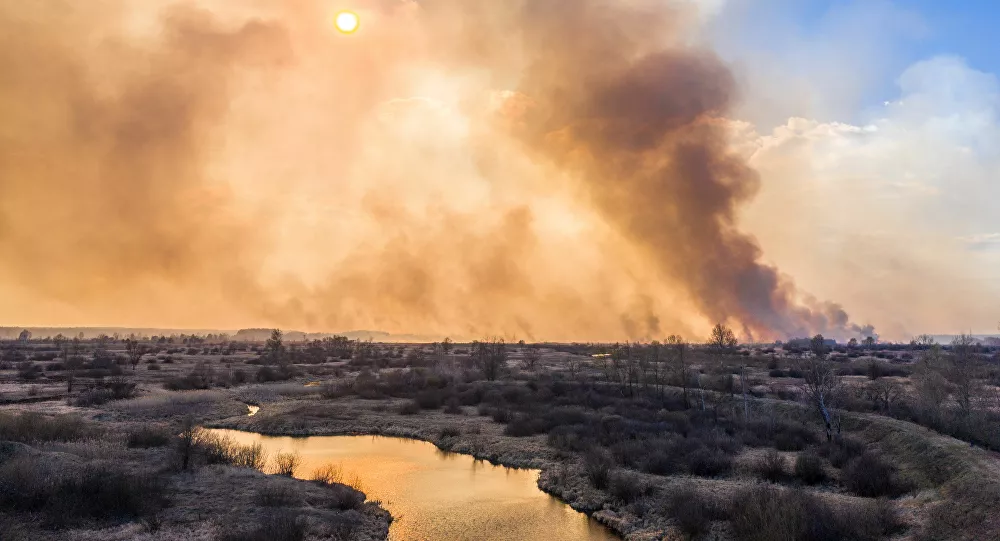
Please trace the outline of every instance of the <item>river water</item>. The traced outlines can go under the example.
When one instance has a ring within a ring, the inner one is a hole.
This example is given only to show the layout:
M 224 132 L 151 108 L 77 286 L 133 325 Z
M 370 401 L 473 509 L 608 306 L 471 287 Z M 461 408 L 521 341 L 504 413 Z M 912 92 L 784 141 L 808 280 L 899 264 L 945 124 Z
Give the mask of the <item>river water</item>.
M 211 430 L 242 444 L 261 442 L 270 457 L 281 451 L 298 453 L 301 461 L 295 476 L 308 479 L 317 468 L 331 464 L 337 465 L 342 469 L 345 480 L 356 479 L 370 500 L 379 500 L 395 519 L 390 529 L 390 541 L 470 540 L 551 541 L 607 541 L 618 539 L 606 528 L 537 488 L 538 471 L 510 469 L 475 460 L 470 456 L 443 452 L 430 443 L 407 439 L 373 436 L 293 437 L 272 437 L 227 430 Z

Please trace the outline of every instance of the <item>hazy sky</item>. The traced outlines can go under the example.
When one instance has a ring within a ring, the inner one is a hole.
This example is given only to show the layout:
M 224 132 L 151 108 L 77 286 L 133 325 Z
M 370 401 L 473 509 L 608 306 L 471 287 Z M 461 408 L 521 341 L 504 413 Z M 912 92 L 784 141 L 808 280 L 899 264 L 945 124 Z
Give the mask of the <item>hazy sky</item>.
M 102 0 L 80 4 L 41 0 L 0 6 L 0 276 L 0 325 L 102 325 L 225 328 L 272 326 L 324 332 L 359 328 L 457 336 L 505 335 L 540 340 L 650 339 L 676 332 L 700 340 L 717 320 L 760 338 L 812 332 L 848 337 L 870 323 L 883 337 L 903 339 L 922 332 L 994 331 L 1000 316 L 1000 118 L 999 59 L 989 46 L 1000 11 L 988 2 L 938 2 L 743 0 L 514 1 L 404 0 Z M 361 15 L 362 29 L 350 37 L 335 32 L 331 20 L 343 8 Z

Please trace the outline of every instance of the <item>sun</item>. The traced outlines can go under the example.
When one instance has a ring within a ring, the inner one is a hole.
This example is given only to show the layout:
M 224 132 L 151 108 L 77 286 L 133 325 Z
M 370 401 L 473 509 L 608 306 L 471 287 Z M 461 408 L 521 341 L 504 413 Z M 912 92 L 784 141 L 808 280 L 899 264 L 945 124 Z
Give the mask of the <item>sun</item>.
M 357 14 L 349 11 L 342 11 L 336 15 L 335 24 L 338 30 L 343 33 L 348 34 L 354 33 L 358 28 L 360 24 L 360 20 Z

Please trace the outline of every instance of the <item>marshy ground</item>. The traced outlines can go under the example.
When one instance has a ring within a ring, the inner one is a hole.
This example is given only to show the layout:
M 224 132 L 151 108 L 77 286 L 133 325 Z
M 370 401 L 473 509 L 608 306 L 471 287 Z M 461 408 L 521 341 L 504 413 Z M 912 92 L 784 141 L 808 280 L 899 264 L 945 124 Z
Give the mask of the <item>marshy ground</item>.
M 46 340 L 6 345 L 0 390 L 0 441 L 0 506 L 4 539 L 382 539 L 389 525 L 388 513 L 336 479 L 300 481 L 277 473 L 283 458 L 199 436 L 195 426 L 232 428 L 274 435 L 388 435 L 420 439 L 497 464 L 540 469 L 539 486 L 630 539 L 728 539 L 752 541 L 812 539 L 1000 539 L 1000 525 L 992 512 L 1000 501 L 1000 432 L 993 402 L 1000 369 L 993 351 L 977 346 L 862 346 L 826 351 L 765 347 L 725 350 L 669 344 L 624 345 L 376 344 L 338 340 L 298 344 L 215 344 L 182 338 L 129 344 L 109 339 L 57 344 Z M 815 405 L 822 395 L 830 414 L 826 419 Z M 247 404 L 261 408 L 250 417 Z

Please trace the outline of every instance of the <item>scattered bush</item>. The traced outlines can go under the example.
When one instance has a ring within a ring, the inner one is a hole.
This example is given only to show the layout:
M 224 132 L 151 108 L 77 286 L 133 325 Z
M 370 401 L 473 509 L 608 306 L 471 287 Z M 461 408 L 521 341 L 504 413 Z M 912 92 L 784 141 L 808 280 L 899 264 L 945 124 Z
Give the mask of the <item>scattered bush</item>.
M 875 498 L 886 496 L 893 497 L 899 496 L 912 490 L 912 486 L 899 478 L 895 468 L 881 459 L 878 455 L 868 452 L 854 459 L 843 469 L 842 480 L 846 488 L 859 496 Z
M 764 479 L 773 482 L 778 482 L 785 478 L 785 462 L 784 458 L 777 450 L 769 449 L 764 454 L 757 462 L 755 469 L 760 476 Z
M 219 541 L 303 541 L 306 536 L 306 523 L 296 512 L 285 509 L 277 509 L 264 512 L 254 524 L 225 530 L 219 537 Z
M 832 466 L 839 469 L 844 467 L 853 459 L 862 455 L 865 451 L 866 447 L 864 443 L 856 439 L 848 437 L 842 437 L 820 448 L 820 453 L 825 456 L 830 461 Z
M 837 541 L 845 539 L 860 541 L 876 541 L 898 528 L 899 523 L 891 509 L 891 504 L 868 502 L 835 507 L 824 502 L 816 496 L 799 489 L 781 489 L 764 485 L 760 485 L 739 492 L 731 501 L 729 511 L 733 534 L 738 541 Z
M 56 468 L 26 456 L 9 460 L 0 466 L 0 508 L 13 511 L 40 512 L 46 525 L 55 528 L 74 526 L 86 521 L 130 520 L 153 514 L 165 505 L 163 482 L 154 476 L 146 474 L 135 474 L 119 470 L 107 465 L 88 465 L 79 470 Z
M 421 409 L 419 404 L 415 401 L 411 400 L 406 402 L 399 407 L 398 412 L 401 415 L 414 415 L 420 413 Z
M 461 436 L 461 430 L 457 427 L 453 426 L 449 426 L 441 429 L 439 436 L 440 439 L 455 437 Z
M 733 461 L 732 457 L 719 450 L 714 450 L 702 448 L 688 455 L 688 470 L 695 475 L 705 477 L 713 477 L 722 476 L 730 472 L 732 468 Z
M 168 445 L 171 440 L 171 435 L 168 431 L 146 426 L 144 426 L 136 430 L 130 431 L 127 437 L 127 446 L 130 448 L 145 448 L 162 447 Z
M 663 503 L 664 514 L 673 520 L 680 531 L 691 539 L 697 538 L 709 532 L 712 520 L 725 519 L 725 512 L 711 496 L 703 493 L 692 487 L 683 487 L 670 493 Z
M 275 457 L 274 461 L 275 465 L 275 474 L 292 477 L 300 462 L 299 455 L 295 453 L 283 452 L 279 452 Z
M 243 445 L 237 444 L 230 438 L 205 431 L 195 431 L 193 445 L 196 452 L 202 456 L 207 464 L 224 464 L 239 467 L 255 469 L 262 472 L 267 462 L 267 456 L 262 444 L 258 443 Z
M 445 406 L 444 412 L 447 414 L 456 415 L 461 415 L 463 412 L 461 408 L 461 403 L 459 399 L 455 397 L 451 397 L 446 401 Z
M 821 483 L 827 478 L 823 466 L 822 459 L 814 453 L 808 452 L 800 452 L 796 459 L 795 466 L 795 474 L 804 484 L 811 485 Z
M 27 412 L 19 414 L 0 412 L 0 440 L 28 443 L 58 441 L 75 441 L 92 437 L 99 437 L 100 433 L 97 428 L 88 424 L 80 418 L 74 416 L 64 415 L 49 417 L 33 412 Z
M 608 489 L 610 494 L 617 501 L 626 504 L 633 502 L 642 497 L 650 493 L 651 489 L 649 485 L 637 475 L 630 473 L 618 471 L 609 475 L 608 482 Z
M 613 461 L 605 452 L 594 449 L 585 456 L 584 463 L 585 472 L 591 484 L 598 489 L 605 489 L 608 485 L 610 473 L 614 465 Z
M 264 507 L 290 507 L 300 504 L 300 500 L 296 492 L 283 484 L 273 483 L 269 483 L 257 490 L 254 500 L 257 505 Z

